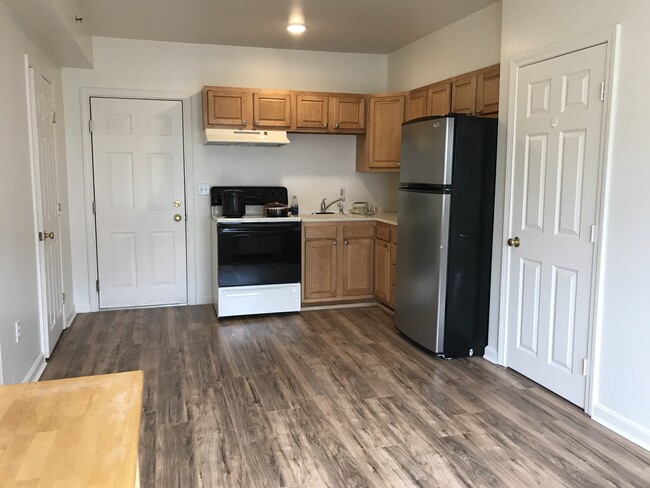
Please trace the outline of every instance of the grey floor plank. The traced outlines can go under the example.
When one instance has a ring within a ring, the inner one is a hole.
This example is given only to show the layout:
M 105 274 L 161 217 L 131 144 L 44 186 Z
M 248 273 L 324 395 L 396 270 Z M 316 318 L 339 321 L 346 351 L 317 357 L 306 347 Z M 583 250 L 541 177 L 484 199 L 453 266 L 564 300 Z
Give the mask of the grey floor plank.
M 140 451 L 141 486 L 148 488 L 269 487 L 522 487 L 650 487 L 650 454 L 592 421 L 582 411 L 519 374 L 477 358 L 440 360 L 414 344 L 394 329 L 391 316 L 377 306 L 217 320 L 211 305 L 82 313 L 63 334 L 43 374 L 43 380 L 140 369 L 145 373 Z

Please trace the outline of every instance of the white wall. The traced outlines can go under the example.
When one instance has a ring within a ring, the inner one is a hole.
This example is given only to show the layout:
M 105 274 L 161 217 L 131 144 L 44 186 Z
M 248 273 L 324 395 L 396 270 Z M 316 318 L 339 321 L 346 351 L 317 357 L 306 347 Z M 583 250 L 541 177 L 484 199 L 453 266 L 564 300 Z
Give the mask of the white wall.
M 161 96 L 178 95 L 191 98 L 191 148 L 193 155 L 193 182 L 215 185 L 246 184 L 274 184 L 287 186 L 291 195 L 296 193 L 302 212 L 316 210 L 321 197 L 335 198 L 341 185 L 347 188 L 348 202 L 363 200 L 377 202 L 384 210 L 394 210 L 396 206 L 397 175 L 355 173 L 356 136 L 290 134 L 291 145 L 279 148 L 232 147 L 204 146 L 201 139 L 201 87 L 208 84 L 212 85 L 369 93 L 385 91 L 387 66 L 385 55 L 350 54 L 141 41 L 93 38 L 95 69 L 63 69 L 65 107 L 68 114 L 66 128 L 69 159 L 68 176 L 72 211 L 72 254 L 78 257 L 74 263 L 74 293 L 77 310 L 87 311 L 90 303 L 87 258 L 86 232 L 85 225 L 87 209 L 84 200 L 81 95 L 81 88 L 121 89 L 149 91 Z M 209 198 L 194 194 L 188 195 L 194 202 L 196 269 L 196 294 L 198 302 L 207 302 L 211 298 L 209 215 Z
M 501 17 L 501 2 L 499 1 L 471 15 L 395 51 L 388 56 L 388 90 L 408 90 L 487 66 L 498 63 L 500 55 Z
M 0 2 L 0 87 L 0 106 L 3 112 L 0 120 L 0 190 L 4 204 L 3 235 L 0 242 L 0 340 L 2 379 L 4 383 L 21 382 L 44 364 L 40 349 L 39 308 L 36 262 L 36 246 L 30 153 L 25 65 L 24 54 L 29 56 L 30 63 L 54 84 L 54 103 L 57 108 L 62 129 L 63 120 L 60 72 L 39 50 L 22 31 L 16 18 L 4 3 Z M 60 181 L 64 214 L 62 220 L 62 233 L 64 248 L 64 290 L 71 290 L 70 255 L 66 238 L 68 234 L 65 156 L 63 130 L 57 131 L 58 155 L 60 166 Z M 21 320 L 21 341 L 15 344 L 14 322 Z
M 512 58 L 577 36 L 620 23 L 621 29 L 618 81 L 612 120 L 613 139 L 608 196 L 605 206 L 606 224 L 604 231 L 604 268 L 599 336 L 600 349 L 596 358 L 599 368 L 595 390 L 593 417 L 635 440 L 650 450 L 650 391 L 648 387 L 650 328 L 648 301 L 650 294 L 650 254 L 647 249 L 650 238 L 650 193 L 647 188 L 650 177 L 649 151 L 650 119 L 647 115 L 647 97 L 650 68 L 646 54 L 650 48 L 650 2 L 638 0 L 615 2 L 608 0 L 547 0 L 543 2 L 515 0 L 503 0 L 501 67 L 500 127 L 507 127 L 509 67 Z M 505 154 L 505 131 L 501 131 L 499 144 L 500 184 L 497 195 L 503 196 L 503 186 Z M 496 344 L 497 331 L 494 322 L 490 332 L 490 344 Z M 497 202 L 502 210 L 504 201 L 501 197 Z

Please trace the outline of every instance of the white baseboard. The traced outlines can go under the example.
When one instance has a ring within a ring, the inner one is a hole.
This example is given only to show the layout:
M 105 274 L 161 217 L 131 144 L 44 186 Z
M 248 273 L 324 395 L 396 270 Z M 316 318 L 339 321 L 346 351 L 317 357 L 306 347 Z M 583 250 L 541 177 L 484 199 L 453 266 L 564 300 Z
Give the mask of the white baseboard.
M 86 303 L 78 304 L 80 303 L 75 303 L 76 314 L 77 313 L 90 313 L 91 311 L 90 303 Z
M 66 318 L 65 327 L 66 328 L 70 327 L 77 314 L 76 309 L 75 311 L 74 305 L 69 312 Z
M 378 306 L 378 302 L 360 302 L 362 303 L 336 304 L 328 305 L 308 306 L 302 305 L 300 311 L 302 312 L 311 311 L 326 310 L 335 309 L 350 308 L 369 307 Z
M 38 381 L 44 370 L 46 366 L 45 358 L 43 354 L 39 354 L 39 355 L 34 363 L 23 380 L 23 383 L 29 382 L 33 382 Z
M 592 419 L 650 452 L 650 429 L 647 428 L 627 418 L 610 409 L 599 404 L 594 404 L 592 411 Z
M 498 361 L 498 355 L 497 351 L 494 347 L 488 346 L 486 346 L 483 358 L 494 364 L 499 364 Z

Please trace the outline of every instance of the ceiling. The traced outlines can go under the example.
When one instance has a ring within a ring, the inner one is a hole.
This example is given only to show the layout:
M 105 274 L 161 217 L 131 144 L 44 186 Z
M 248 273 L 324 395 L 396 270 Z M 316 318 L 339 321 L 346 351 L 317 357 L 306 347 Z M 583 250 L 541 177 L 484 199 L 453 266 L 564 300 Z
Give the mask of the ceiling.
M 490 5 L 497 0 L 245 0 L 81 0 L 82 15 L 91 35 L 97 36 L 180 42 L 326 51 L 386 54 Z M 285 31 L 288 22 L 303 18 L 308 30 L 300 36 L 292 36 Z

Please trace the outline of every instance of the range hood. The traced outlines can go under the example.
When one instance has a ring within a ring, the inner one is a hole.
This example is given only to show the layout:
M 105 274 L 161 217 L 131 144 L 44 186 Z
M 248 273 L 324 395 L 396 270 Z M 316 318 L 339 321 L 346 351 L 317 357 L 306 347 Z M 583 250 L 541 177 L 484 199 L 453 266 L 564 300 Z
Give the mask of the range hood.
M 278 146 L 285 145 L 290 143 L 286 131 L 249 130 L 216 129 L 210 128 L 206 128 L 204 134 L 204 143 L 212 145 L 236 145 L 259 146 Z

